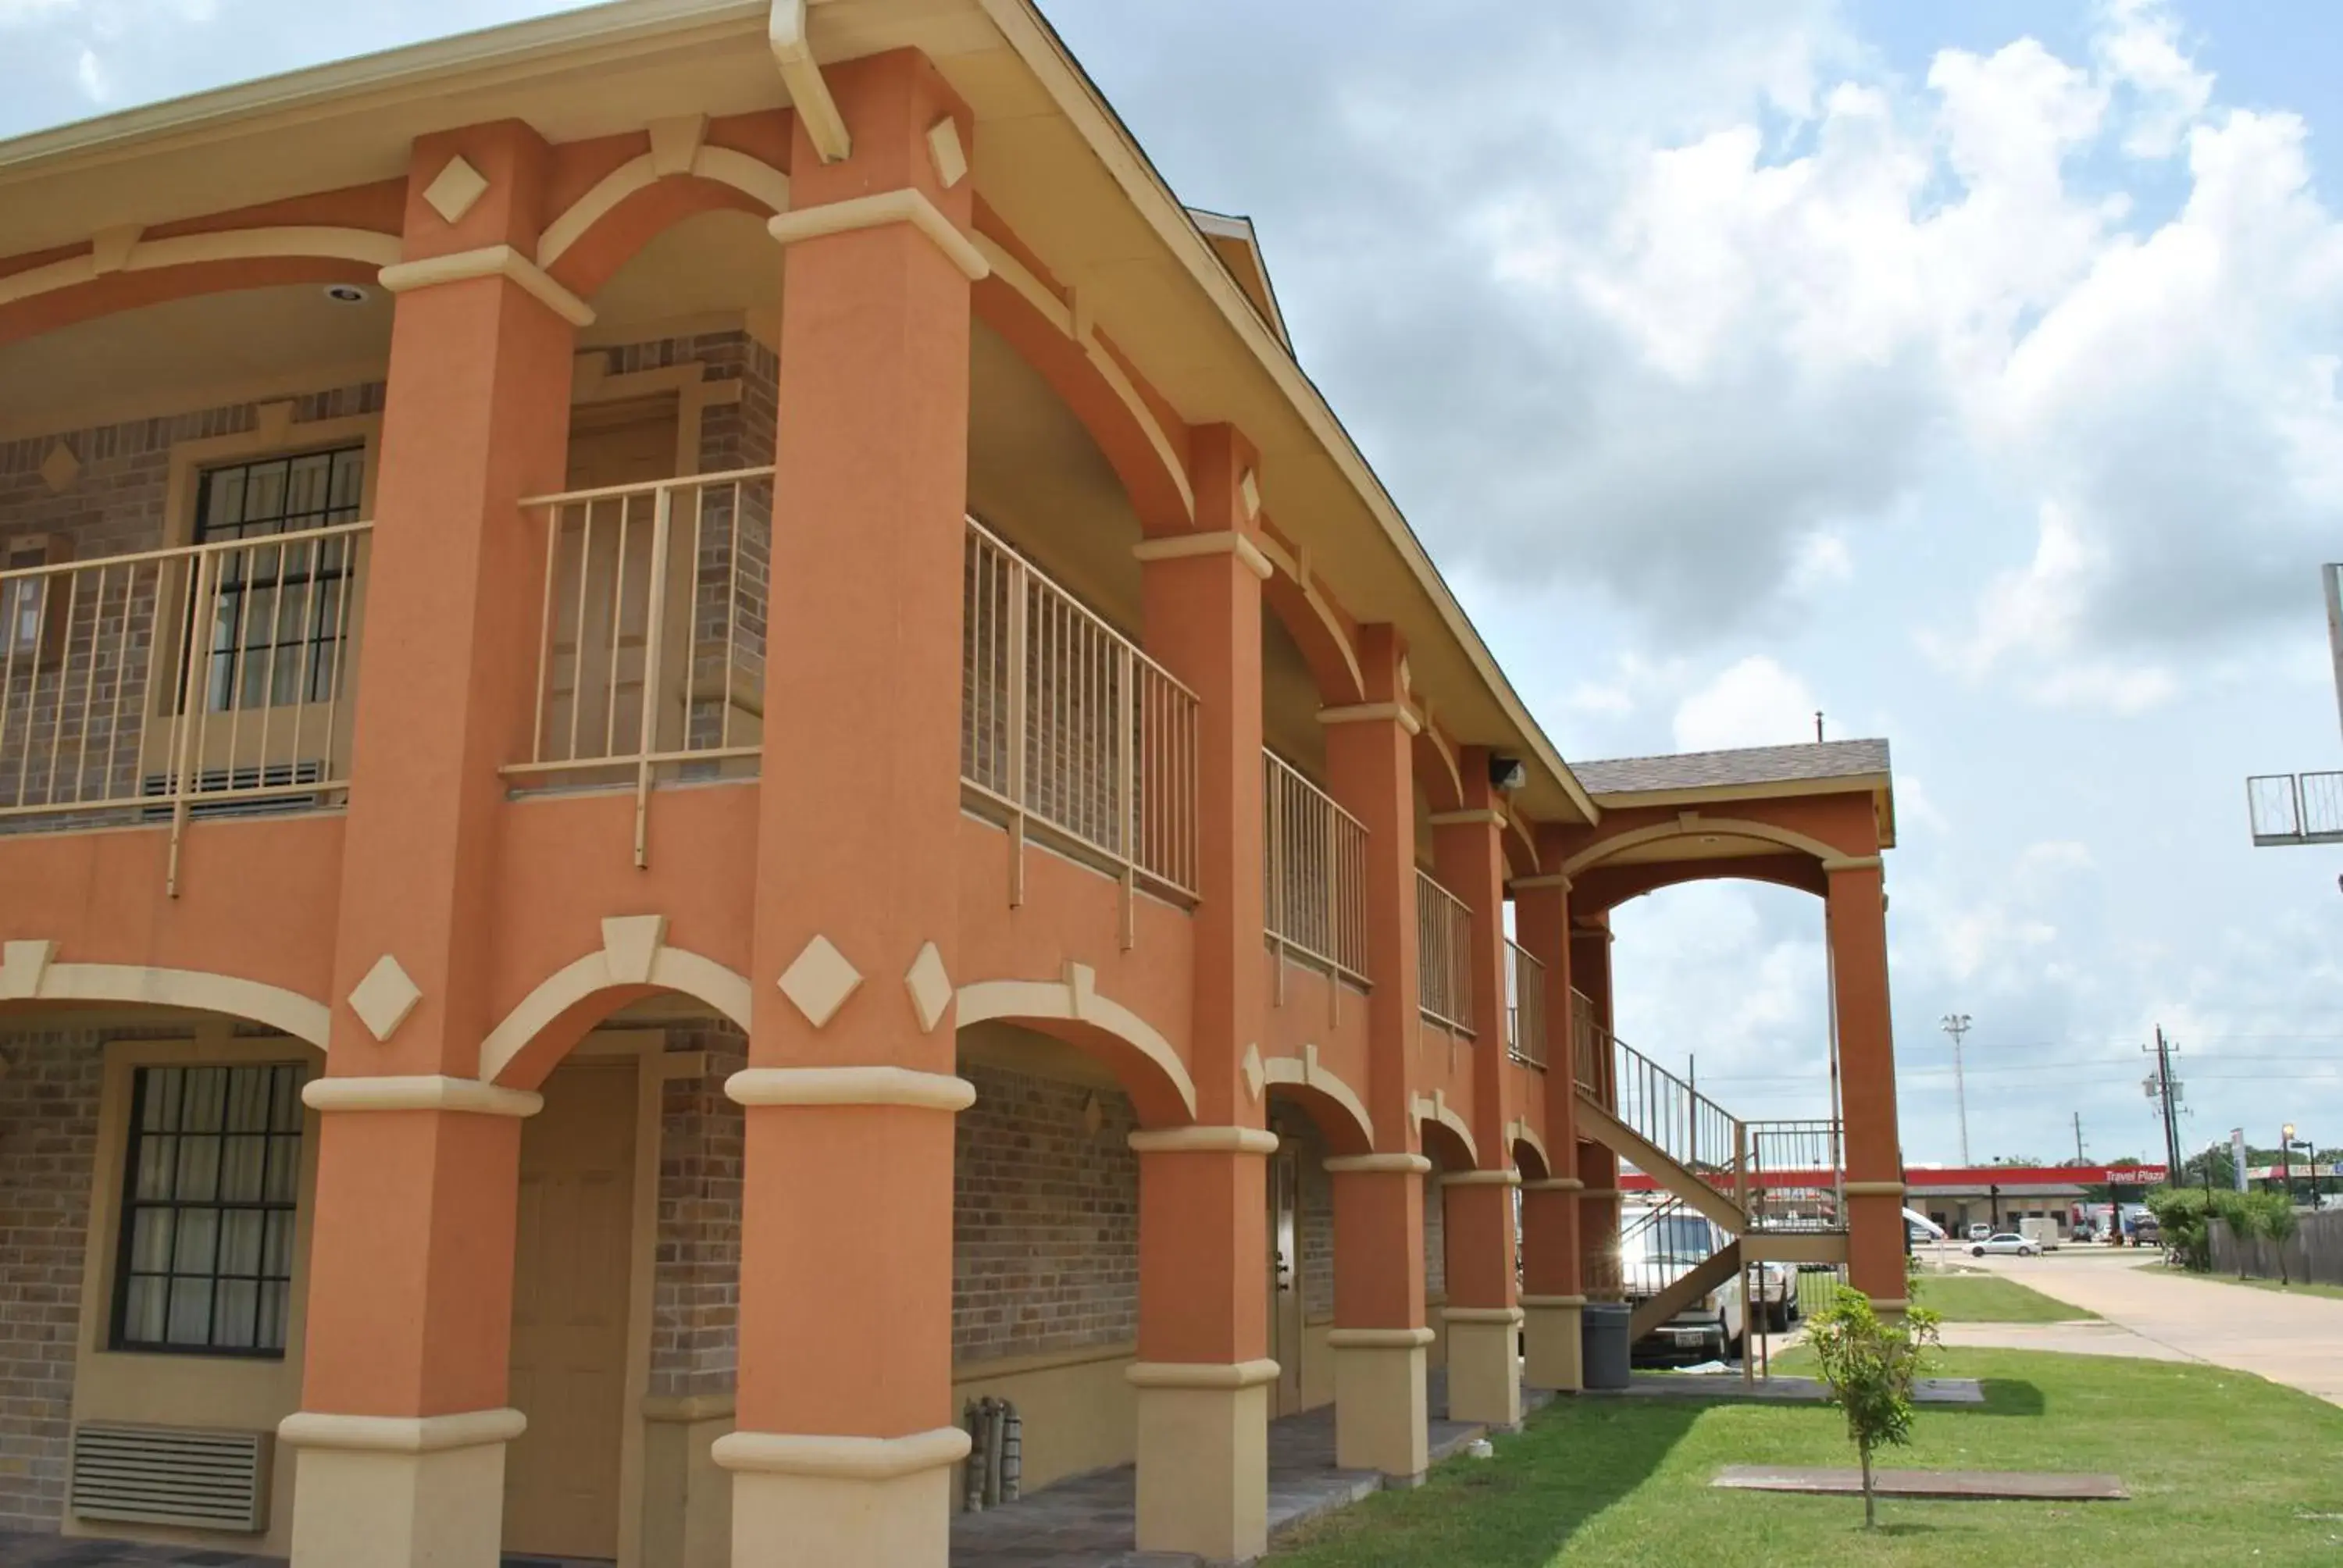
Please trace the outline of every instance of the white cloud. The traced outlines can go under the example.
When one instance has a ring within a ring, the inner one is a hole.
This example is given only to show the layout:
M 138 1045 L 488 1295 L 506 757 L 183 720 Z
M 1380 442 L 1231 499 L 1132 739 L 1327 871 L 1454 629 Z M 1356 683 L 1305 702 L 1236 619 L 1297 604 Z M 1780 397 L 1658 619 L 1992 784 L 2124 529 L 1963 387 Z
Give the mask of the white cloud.
M 1807 685 L 1769 657 L 1749 656 L 1723 670 L 1706 685 L 1683 699 L 1673 719 L 1674 743 L 1680 750 L 1707 750 L 1752 746 L 1788 744 L 1811 739 L 1817 702 Z

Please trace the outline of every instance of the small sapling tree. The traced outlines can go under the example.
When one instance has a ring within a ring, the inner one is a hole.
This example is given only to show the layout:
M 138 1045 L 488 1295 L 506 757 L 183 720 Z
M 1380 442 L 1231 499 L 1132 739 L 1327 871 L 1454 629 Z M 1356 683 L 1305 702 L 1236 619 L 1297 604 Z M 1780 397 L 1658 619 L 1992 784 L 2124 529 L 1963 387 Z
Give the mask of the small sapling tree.
M 1875 1455 L 1882 1447 L 1908 1444 L 1914 1416 L 1913 1393 L 1929 1348 L 1938 1342 L 1938 1315 L 1915 1306 L 1898 1320 L 1881 1319 L 1863 1293 L 1842 1285 L 1835 1290 L 1830 1305 L 1810 1322 L 1807 1337 L 1833 1402 L 1841 1409 L 1860 1459 L 1866 1529 L 1875 1527 Z

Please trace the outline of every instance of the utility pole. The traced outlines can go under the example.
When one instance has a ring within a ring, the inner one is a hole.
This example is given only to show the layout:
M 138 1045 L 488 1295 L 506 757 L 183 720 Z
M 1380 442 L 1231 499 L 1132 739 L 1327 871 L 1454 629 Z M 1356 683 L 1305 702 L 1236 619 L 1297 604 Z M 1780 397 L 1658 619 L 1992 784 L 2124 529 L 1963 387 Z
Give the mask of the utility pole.
M 2153 1049 L 2157 1060 L 2157 1070 L 2145 1085 L 2148 1097 L 2158 1101 L 2167 1150 L 2167 1181 L 2179 1166 L 2177 1125 L 2177 1106 L 2179 1086 L 2171 1076 L 2170 1057 L 2178 1051 L 2178 1045 L 2168 1042 L 2158 1025 L 2154 1047 L 2142 1046 L 2144 1051 Z
M 2076 1162 L 2078 1166 L 2087 1162 L 2081 1121 L 2078 1110 L 2073 1115 L 2076 1151 Z
M 1941 1027 L 1952 1039 L 1962 1165 L 1966 1168 L 1971 1162 L 1966 1112 L 1965 1081 L 1962 1057 L 1963 1036 L 1971 1029 L 1970 1016 L 1964 1013 L 1951 1013 L 1944 1017 Z

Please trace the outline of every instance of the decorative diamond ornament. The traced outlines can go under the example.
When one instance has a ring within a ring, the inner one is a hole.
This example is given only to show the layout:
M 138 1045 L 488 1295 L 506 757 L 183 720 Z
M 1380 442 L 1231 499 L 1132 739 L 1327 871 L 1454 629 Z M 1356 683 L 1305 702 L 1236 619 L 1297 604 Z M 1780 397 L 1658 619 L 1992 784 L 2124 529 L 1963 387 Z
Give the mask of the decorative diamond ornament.
M 384 954 L 347 997 L 350 1007 L 378 1041 L 387 1041 L 407 1019 L 422 996 L 418 988 L 392 954 Z
M 924 944 L 904 979 L 922 1031 L 932 1032 L 953 1000 L 953 988 L 936 945 L 931 941 Z
M 1082 1122 L 1088 1135 L 1095 1139 L 1102 1128 L 1104 1117 L 1103 1110 L 1096 1093 L 1092 1092 L 1087 1097 L 1082 1112 Z
M 779 988 L 817 1030 L 827 1025 L 860 985 L 863 977 L 827 938 L 817 933 L 779 980 Z
M 488 180 L 459 155 L 452 157 L 423 192 L 425 201 L 447 223 L 453 226 L 468 212 L 488 187 Z
M 52 447 L 38 468 L 39 476 L 53 493 L 61 493 L 71 487 L 81 472 L 82 465 L 71 449 L 61 441 Z

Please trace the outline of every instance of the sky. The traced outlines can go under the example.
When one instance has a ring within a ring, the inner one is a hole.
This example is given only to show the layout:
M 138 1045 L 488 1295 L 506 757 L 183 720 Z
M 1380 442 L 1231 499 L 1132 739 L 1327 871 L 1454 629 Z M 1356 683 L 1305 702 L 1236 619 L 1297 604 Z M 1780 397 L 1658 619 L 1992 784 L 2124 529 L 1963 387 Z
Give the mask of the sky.
M 2245 1129 L 2262 1146 L 2286 1120 L 2327 1148 L 2343 1143 L 2343 852 L 2250 846 L 2245 776 L 2343 767 L 2318 568 L 2343 555 L 2343 18 L 2321 0 L 1572 0 L 1572 4 L 1041 0 L 1045 10 L 1185 201 L 1254 218 L 1295 346 L 1566 758 L 1804 740 L 1884 735 L 1895 749 L 1898 840 L 1886 870 L 1904 1148 L 1915 1165 L 1962 1157 L 1946 1014 L 1964 1013 L 1968 1154 L 2056 1160 L 2112 1157 L 2162 1154 L 2143 1050 L 2159 1027 L 2178 1044 L 2184 1153 Z M 1723 881 L 1663 891 L 1616 914 L 1620 1034 L 1747 1118 L 1824 1113 L 1829 1030 L 1819 902 L 1785 890 Z M 0 0 L 0 136 L 560 6 L 405 0 L 324 8 L 281 0 Z

